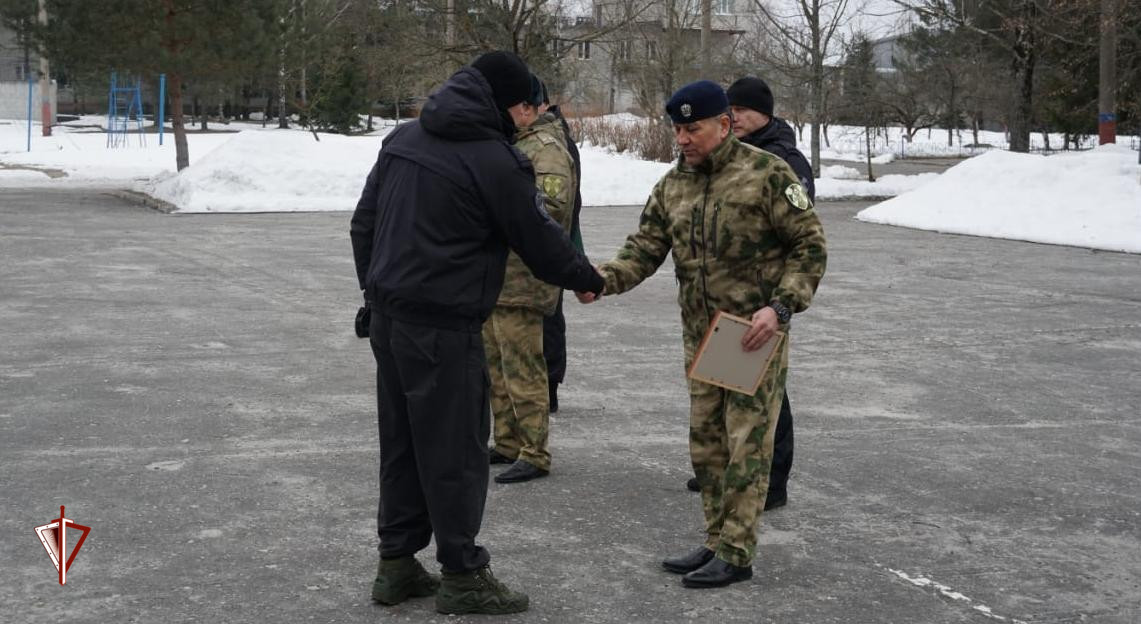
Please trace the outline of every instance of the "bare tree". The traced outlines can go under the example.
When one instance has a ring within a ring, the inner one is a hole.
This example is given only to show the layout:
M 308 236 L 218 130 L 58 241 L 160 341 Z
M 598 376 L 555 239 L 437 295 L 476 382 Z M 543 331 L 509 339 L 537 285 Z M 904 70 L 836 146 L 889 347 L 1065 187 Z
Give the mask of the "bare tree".
M 1089 11 L 1095 5 L 1087 0 L 893 0 L 899 5 L 913 10 L 927 23 L 947 29 L 956 28 L 979 36 L 1007 56 L 1015 83 L 1014 98 L 1008 114 L 1011 151 L 1029 152 L 1034 110 L 1035 73 L 1044 48 L 1054 42 L 1065 42 L 1073 45 L 1094 46 L 1097 42 L 1086 33 L 1072 33 L 1069 28 L 1080 13 Z
M 827 79 L 825 63 L 830 54 L 834 54 L 839 41 L 836 37 L 839 30 L 851 17 L 851 10 L 861 8 L 853 4 L 861 0 L 797 0 L 787 7 L 783 6 L 778 7 L 763 0 L 753 0 L 767 29 L 778 37 L 789 47 L 808 59 L 808 83 L 812 107 L 813 123 L 810 141 L 811 159 L 814 175 L 819 176 L 821 131 L 825 120 Z
M 594 20 L 593 42 L 601 46 L 608 52 L 611 64 L 609 76 L 612 81 L 620 80 L 630 86 L 636 106 L 646 113 L 661 116 L 662 104 L 669 95 L 684 83 L 701 78 L 720 80 L 728 77 L 739 68 L 735 60 L 742 32 L 736 16 L 713 16 L 703 0 L 621 0 L 598 8 Z M 604 87 L 613 94 L 616 84 L 609 84 Z

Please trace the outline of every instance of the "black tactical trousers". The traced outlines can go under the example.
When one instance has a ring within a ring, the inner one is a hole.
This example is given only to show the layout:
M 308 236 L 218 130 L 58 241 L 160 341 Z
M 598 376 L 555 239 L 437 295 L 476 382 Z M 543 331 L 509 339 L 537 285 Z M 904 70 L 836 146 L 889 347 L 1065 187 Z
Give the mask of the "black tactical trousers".
M 475 570 L 489 563 L 489 552 L 474 543 L 482 522 L 488 483 L 489 396 L 485 356 L 478 324 L 469 331 L 441 329 L 407 323 L 373 312 L 369 338 L 377 363 L 378 418 L 380 457 L 380 501 L 377 513 L 380 556 L 386 559 L 411 555 L 426 547 L 434 533 L 437 546 L 437 559 L 448 573 Z
M 773 458 L 768 491 L 771 498 L 774 493 L 785 494 L 793 458 L 793 450 L 794 442 L 792 417 L 787 390 L 784 394 L 775 432 Z
M 560 292 L 559 300 L 555 311 L 552 315 L 544 317 L 543 326 L 543 352 L 547 367 L 549 384 L 562 384 L 565 375 L 566 367 L 566 339 L 565 334 L 566 326 L 563 311 L 563 296 Z

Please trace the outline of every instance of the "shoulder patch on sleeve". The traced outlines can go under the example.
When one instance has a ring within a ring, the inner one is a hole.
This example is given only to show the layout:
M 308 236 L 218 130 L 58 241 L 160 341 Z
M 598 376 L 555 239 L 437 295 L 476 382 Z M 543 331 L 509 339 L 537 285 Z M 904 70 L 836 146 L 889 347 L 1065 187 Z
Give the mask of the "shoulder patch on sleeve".
M 549 197 L 557 201 L 564 201 L 563 192 L 566 187 L 566 181 L 563 176 L 551 174 L 541 175 L 541 184 L 543 192 Z
M 801 211 L 806 211 L 813 207 L 803 186 L 798 183 L 788 185 L 784 192 L 786 198 L 791 205 Z

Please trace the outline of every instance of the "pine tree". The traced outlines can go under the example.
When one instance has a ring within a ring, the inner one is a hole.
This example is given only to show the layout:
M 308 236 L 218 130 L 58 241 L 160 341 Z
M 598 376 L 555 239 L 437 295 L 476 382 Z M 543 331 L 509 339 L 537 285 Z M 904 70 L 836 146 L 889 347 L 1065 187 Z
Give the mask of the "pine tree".
M 872 155 L 871 136 L 872 130 L 882 125 L 884 114 L 884 106 L 882 98 L 884 87 L 883 82 L 876 70 L 872 45 L 866 35 L 860 33 L 855 36 L 848 46 L 843 68 L 843 104 L 846 118 L 864 126 L 868 182 L 875 182 L 871 159 Z
M 368 106 L 368 87 L 363 69 L 357 56 L 351 49 L 343 49 L 327 72 L 319 76 L 319 87 L 316 93 L 311 111 L 317 128 L 348 134 L 356 130 L 359 124 L 359 116 Z
M 163 72 L 167 75 L 176 147 L 176 164 L 179 171 L 190 164 L 183 113 L 183 98 L 187 86 L 202 83 L 217 85 L 239 80 L 264 61 L 269 44 L 266 35 L 276 0 L 106 0 L 99 2 L 80 0 L 48 0 L 49 25 L 40 33 L 40 41 L 52 58 L 65 58 L 70 69 L 79 72 L 108 72 L 116 70 L 152 78 Z

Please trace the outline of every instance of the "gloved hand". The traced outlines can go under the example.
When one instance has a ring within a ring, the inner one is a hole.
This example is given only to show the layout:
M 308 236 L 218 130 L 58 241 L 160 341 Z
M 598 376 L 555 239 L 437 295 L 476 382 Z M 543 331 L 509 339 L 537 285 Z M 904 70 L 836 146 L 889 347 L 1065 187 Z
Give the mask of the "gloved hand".
M 366 298 L 363 306 L 358 309 L 355 320 L 355 332 L 358 338 L 368 338 L 370 334 L 371 310 L 371 302 Z

